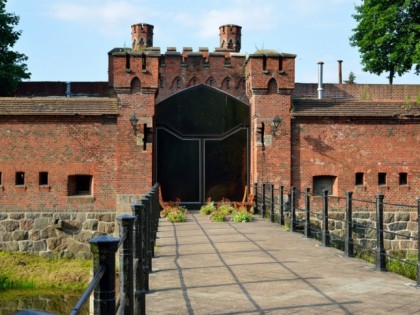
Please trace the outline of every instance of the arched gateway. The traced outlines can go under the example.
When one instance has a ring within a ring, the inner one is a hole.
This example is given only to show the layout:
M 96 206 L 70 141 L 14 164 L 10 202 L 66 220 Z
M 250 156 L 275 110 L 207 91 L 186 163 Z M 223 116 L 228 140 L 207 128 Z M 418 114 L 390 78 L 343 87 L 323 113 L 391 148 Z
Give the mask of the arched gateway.
M 242 198 L 245 187 L 249 182 L 249 106 L 236 98 L 219 90 L 206 85 L 198 85 L 179 92 L 156 105 L 155 118 L 156 133 L 155 172 L 157 180 L 161 185 L 163 200 L 175 200 L 179 198 L 184 204 L 201 204 L 209 198 L 217 201 L 223 198 L 238 200 Z

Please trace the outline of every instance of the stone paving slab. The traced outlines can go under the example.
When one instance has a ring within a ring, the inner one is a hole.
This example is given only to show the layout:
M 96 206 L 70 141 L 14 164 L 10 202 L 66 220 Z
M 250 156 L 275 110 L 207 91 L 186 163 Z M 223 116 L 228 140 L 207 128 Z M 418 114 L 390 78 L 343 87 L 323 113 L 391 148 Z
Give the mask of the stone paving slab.
M 159 227 L 156 256 L 153 261 L 153 272 L 150 276 L 150 291 L 146 297 L 147 314 L 216 314 L 390 314 L 420 314 L 420 289 L 415 288 L 415 282 L 392 273 L 375 271 L 373 265 L 358 259 L 344 257 L 342 252 L 333 248 L 323 248 L 317 240 L 304 238 L 301 234 L 284 231 L 279 225 L 268 222 L 256 216 L 253 223 L 220 223 L 210 222 L 207 217 L 192 211 L 189 215 L 187 222 L 172 224 L 162 219 Z

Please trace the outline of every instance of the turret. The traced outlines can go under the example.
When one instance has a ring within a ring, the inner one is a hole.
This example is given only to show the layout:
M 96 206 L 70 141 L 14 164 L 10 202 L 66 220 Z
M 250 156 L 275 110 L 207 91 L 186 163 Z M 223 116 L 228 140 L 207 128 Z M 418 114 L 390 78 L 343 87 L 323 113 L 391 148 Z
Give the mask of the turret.
M 241 46 L 241 31 L 242 27 L 237 25 L 229 24 L 218 27 L 220 28 L 219 29 L 220 48 L 232 50 L 234 52 L 240 52 Z
M 135 50 L 141 50 L 147 47 L 153 47 L 153 32 L 154 26 L 149 24 L 143 23 L 138 23 L 140 24 L 135 24 L 131 26 L 132 30 L 131 34 L 132 36 L 132 49 Z

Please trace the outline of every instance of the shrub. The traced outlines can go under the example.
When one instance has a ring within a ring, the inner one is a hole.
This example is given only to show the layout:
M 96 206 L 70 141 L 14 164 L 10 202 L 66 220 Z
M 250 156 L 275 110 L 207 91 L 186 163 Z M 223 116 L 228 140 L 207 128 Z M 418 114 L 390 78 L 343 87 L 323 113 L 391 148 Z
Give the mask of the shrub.
M 245 208 L 241 208 L 233 212 L 232 213 L 232 221 L 235 222 L 251 222 L 252 220 L 252 215 L 248 212 L 247 212 Z
M 222 222 L 226 221 L 226 215 L 220 211 L 217 210 L 217 211 L 212 212 L 209 217 L 210 220 L 216 222 Z
M 215 211 L 216 211 L 216 206 L 215 208 L 214 202 L 211 202 L 204 205 L 200 208 L 199 213 L 203 215 L 209 215 Z
M 235 208 L 231 206 L 230 202 L 223 202 L 219 205 L 218 210 L 218 211 L 222 212 L 225 215 L 230 215 L 234 210 L 235 212 Z
M 172 206 L 166 208 L 161 211 L 161 216 L 166 218 L 168 221 L 172 223 L 177 222 L 185 222 L 186 220 L 187 215 L 187 211 L 184 207 L 180 206 Z

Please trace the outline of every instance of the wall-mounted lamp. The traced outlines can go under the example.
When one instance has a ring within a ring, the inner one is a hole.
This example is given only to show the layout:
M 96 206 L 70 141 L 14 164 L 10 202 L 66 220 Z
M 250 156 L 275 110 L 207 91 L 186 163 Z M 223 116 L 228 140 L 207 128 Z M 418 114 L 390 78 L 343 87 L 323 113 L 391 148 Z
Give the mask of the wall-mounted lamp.
M 274 136 L 281 122 L 281 119 L 277 116 L 279 115 L 275 115 L 272 121 L 271 135 L 272 134 Z
M 130 118 L 130 122 L 132 126 L 132 128 L 134 135 L 137 135 L 137 124 L 139 120 L 134 112 L 133 114 Z

